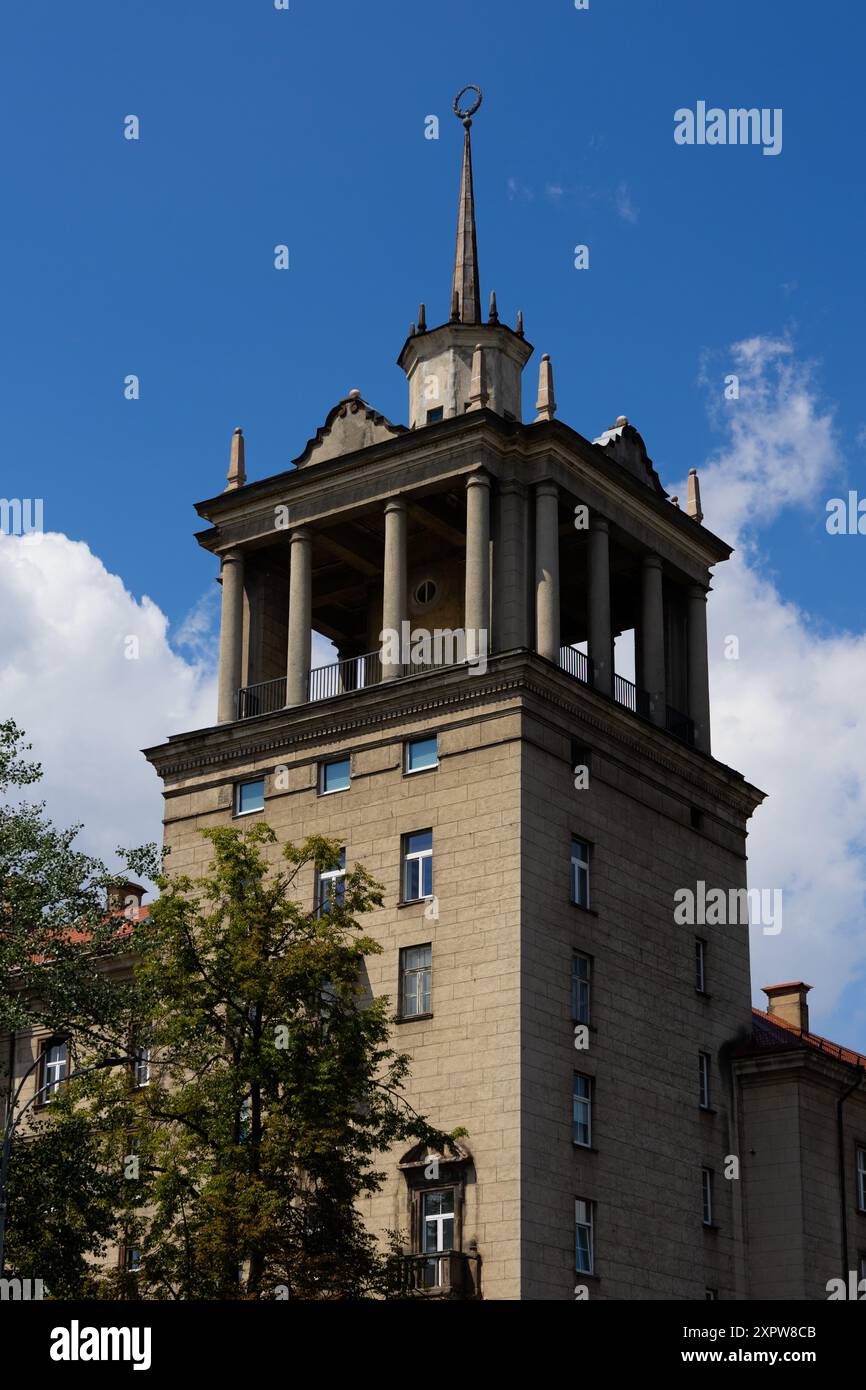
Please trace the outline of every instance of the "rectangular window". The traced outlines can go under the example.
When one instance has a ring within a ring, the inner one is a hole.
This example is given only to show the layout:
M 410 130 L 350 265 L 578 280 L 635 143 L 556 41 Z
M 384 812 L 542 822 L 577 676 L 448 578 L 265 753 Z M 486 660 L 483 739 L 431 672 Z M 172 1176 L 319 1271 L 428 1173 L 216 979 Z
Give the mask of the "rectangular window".
M 572 1016 L 573 1021 L 589 1025 L 590 1021 L 591 961 L 589 957 L 579 952 L 574 952 L 572 958 L 571 994 Z
M 695 987 L 697 991 L 702 993 L 706 992 L 706 942 L 700 938 L 695 938 Z
M 141 1271 L 141 1257 L 139 1248 L 132 1247 L 126 1249 L 126 1268 L 129 1273 L 136 1273 Z
M 573 1142 L 579 1146 L 590 1147 L 592 1138 L 592 1081 L 589 1076 L 575 1072 L 573 1080 Z
M 859 1283 L 866 1279 L 866 1252 L 860 1251 L 858 1258 L 858 1283 Z
M 424 1253 L 454 1250 L 454 1231 L 455 1209 L 454 1188 L 422 1193 L 422 1237 Z
M 437 422 L 443 420 L 443 406 L 428 409 L 426 417 L 428 424 Z
M 150 1064 L 151 1052 L 149 1047 L 142 1046 L 137 1048 L 133 1067 L 134 1083 L 137 1087 L 147 1086 L 150 1081 Z
M 344 846 L 340 851 L 340 861 L 338 866 L 329 870 L 322 870 L 318 872 L 317 892 L 317 905 L 319 912 L 327 912 L 332 905 L 342 905 L 345 898 L 346 852 Z
M 320 793 L 324 795 L 349 789 L 351 774 L 350 758 L 346 757 L 323 763 L 320 767 Z
M 718 1290 L 710 1287 L 705 1287 L 705 1301 L 718 1301 Z
M 702 1218 L 704 1226 L 712 1226 L 713 1222 L 713 1171 L 708 1168 L 701 1168 L 702 1196 Z
M 860 1210 L 866 1212 L 866 1148 L 857 1148 L 857 1180 L 858 1206 Z
M 582 1199 L 575 1199 L 575 1268 L 578 1273 L 593 1274 L 594 1268 L 593 1203 Z
M 66 1040 L 52 1039 L 47 1042 L 42 1050 L 41 1071 L 41 1082 L 39 1100 L 39 1104 L 48 1104 L 59 1089 L 67 1074 L 68 1064 L 68 1046 Z
M 242 815 L 264 810 L 264 799 L 265 783 L 263 778 L 255 780 L 236 784 L 235 791 L 235 815 Z
M 431 943 L 419 946 L 406 948 L 400 951 L 400 1017 L 407 1018 L 429 1014 L 432 1010 L 432 948 Z
M 710 1055 L 704 1052 L 699 1052 L 698 1056 L 699 1062 L 699 1099 L 700 1107 L 704 1109 L 710 1109 Z
M 590 852 L 589 845 L 582 840 L 572 839 L 571 850 L 571 902 L 588 909 L 590 901 L 589 874 L 589 860 Z
M 410 833 L 403 837 L 403 897 L 406 902 L 427 898 L 433 895 L 432 879 L 433 865 L 433 835 L 431 829 Z
M 438 740 L 437 735 L 409 740 L 405 746 L 405 769 L 406 773 L 418 772 L 435 768 L 439 766 L 438 753 Z

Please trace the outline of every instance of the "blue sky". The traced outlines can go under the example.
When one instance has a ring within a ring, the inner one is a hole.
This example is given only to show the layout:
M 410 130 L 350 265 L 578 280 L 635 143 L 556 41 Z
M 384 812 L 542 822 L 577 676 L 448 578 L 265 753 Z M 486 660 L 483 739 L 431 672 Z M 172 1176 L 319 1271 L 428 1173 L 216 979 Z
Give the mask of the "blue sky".
M 826 535 L 825 499 L 856 487 L 864 493 L 862 56 L 866 27 L 863 10 L 844 4 L 594 0 L 581 12 L 568 0 L 440 0 L 436 6 L 294 0 L 286 13 L 267 0 L 156 0 L 137 6 L 93 0 L 85 6 L 20 7 L 6 16 L 0 109 L 5 139 L 2 241 L 4 494 L 44 497 L 46 528 L 85 543 L 140 606 L 145 594 L 170 623 L 168 641 L 213 586 L 214 561 L 195 545 L 193 503 L 222 489 L 232 428 L 244 426 L 251 478 L 287 468 L 337 399 L 354 387 L 393 420 L 406 420 L 406 387 L 394 360 L 422 298 L 431 324 L 447 316 L 461 133 L 450 107 L 457 88 L 474 81 L 485 91 L 473 133 L 483 300 L 493 286 L 506 322 L 523 308 L 528 339 L 553 358 L 560 417 L 591 438 L 624 412 L 640 430 L 667 484 L 761 435 L 761 401 L 806 413 L 773 467 L 802 470 L 799 454 L 827 424 L 828 442 L 812 482 L 762 515 L 735 518 L 752 585 L 771 584 L 775 614 L 796 605 L 801 656 L 817 640 L 830 657 L 841 640 L 860 671 L 865 540 Z M 783 152 L 767 158 L 758 147 L 679 147 L 673 142 L 674 110 L 697 103 L 783 109 Z M 770 353 L 749 413 L 734 426 L 721 389 L 744 339 L 785 344 L 797 381 L 780 385 Z M 837 832 L 850 850 L 846 935 L 855 938 L 863 864 L 862 794 L 852 733 L 850 816 Z M 866 1047 L 866 1014 L 844 993 L 826 1022 Z M 723 749 L 750 777 L 760 748 L 744 736 Z M 289 244 L 291 270 L 273 270 L 274 244 Z M 745 510 L 762 511 L 762 491 L 752 475 Z M 140 376 L 141 400 L 123 399 L 126 374 Z M 590 246 L 590 270 L 574 270 L 573 247 Z M 126 115 L 140 117 L 140 141 L 122 138 Z M 526 411 L 533 403 L 537 356 L 527 370 Z M 440 139 L 423 138 L 427 115 L 439 115 Z M 812 796 L 806 787 L 780 783 L 783 796 Z

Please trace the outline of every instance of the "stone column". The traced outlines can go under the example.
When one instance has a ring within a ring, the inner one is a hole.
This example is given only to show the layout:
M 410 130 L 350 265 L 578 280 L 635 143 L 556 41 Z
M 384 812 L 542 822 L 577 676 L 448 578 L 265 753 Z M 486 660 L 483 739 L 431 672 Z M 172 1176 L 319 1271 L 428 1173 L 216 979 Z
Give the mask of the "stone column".
M 588 610 L 589 626 L 588 645 L 589 669 L 594 688 L 609 695 L 613 692 L 613 650 L 611 626 L 609 558 L 609 527 L 606 519 L 591 512 L 588 539 Z
M 649 697 L 649 712 L 652 722 L 661 727 L 666 726 L 666 700 L 663 590 L 662 562 L 658 555 L 647 553 L 642 558 L 642 596 L 640 642 L 640 662 L 641 682 Z
M 466 479 L 466 535 L 464 624 L 467 656 L 471 658 L 486 655 L 489 649 L 490 583 L 490 478 L 482 473 L 474 473 Z
M 526 491 L 522 484 L 513 479 L 498 483 L 499 518 L 498 533 L 494 543 L 493 638 L 496 650 L 504 651 L 529 647 L 529 624 L 526 521 Z
M 222 556 L 221 575 L 222 582 L 217 719 L 219 723 L 232 722 L 237 718 L 237 696 L 241 684 L 243 629 L 244 561 L 241 551 L 228 551 Z
M 382 633 L 396 633 L 398 642 L 402 642 L 402 622 L 407 619 L 408 604 L 407 581 L 407 503 L 398 497 L 387 502 L 385 508 L 384 579 L 383 586 Z M 382 675 L 384 680 L 394 679 L 402 674 L 402 664 L 398 661 L 382 662 Z M 389 636 L 381 640 L 391 645 L 394 639 Z
M 710 753 L 710 717 L 706 605 L 708 589 L 696 583 L 687 590 L 688 604 L 687 672 L 689 715 L 694 725 L 695 746 L 706 753 Z
M 558 489 L 556 483 L 544 482 L 537 485 L 535 492 L 536 526 L 536 649 L 539 654 L 555 664 L 559 664 L 560 632 L 559 539 L 558 526 Z
M 308 685 L 311 659 L 312 619 L 312 538 L 308 529 L 301 527 L 292 532 L 290 543 L 290 581 L 288 627 L 286 705 L 293 706 L 305 703 L 309 697 Z

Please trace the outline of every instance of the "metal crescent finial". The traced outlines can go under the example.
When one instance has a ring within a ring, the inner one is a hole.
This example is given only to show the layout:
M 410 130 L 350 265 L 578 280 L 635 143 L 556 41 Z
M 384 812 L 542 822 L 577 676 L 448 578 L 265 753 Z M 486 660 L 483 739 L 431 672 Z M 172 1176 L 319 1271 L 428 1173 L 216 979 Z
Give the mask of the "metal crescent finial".
M 455 113 L 463 122 L 467 128 L 471 123 L 471 117 L 476 113 L 480 106 L 483 98 L 481 88 L 474 84 L 469 84 L 463 87 L 454 99 L 453 108 Z M 460 100 L 468 90 L 477 93 L 477 100 L 466 110 L 461 110 L 459 106 Z

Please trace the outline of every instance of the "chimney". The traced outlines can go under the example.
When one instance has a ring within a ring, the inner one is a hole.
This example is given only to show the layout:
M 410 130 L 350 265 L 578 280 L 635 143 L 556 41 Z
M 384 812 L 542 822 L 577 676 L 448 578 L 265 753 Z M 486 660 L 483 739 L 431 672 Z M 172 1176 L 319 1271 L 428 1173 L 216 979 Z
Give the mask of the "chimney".
M 132 916 L 141 906 L 145 890 L 142 886 L 130 881 L 112 884 L 108 890 L 108 907 L 110 911 Z
M 763 987 L 763 992 L 767 995 L 768 1001 L 767 1012 L 781 1021 L 791 1025 L 805 1033 L 809 1033 L 809 1014 L 807 996 L 812 986 L 801 981 L 786 983 Z

